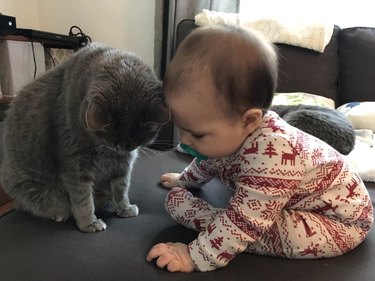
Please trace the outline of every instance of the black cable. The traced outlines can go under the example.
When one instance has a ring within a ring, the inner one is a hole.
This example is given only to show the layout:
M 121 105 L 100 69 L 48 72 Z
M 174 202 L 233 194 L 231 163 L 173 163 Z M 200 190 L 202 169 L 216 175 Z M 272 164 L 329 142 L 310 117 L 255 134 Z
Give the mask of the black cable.
M 51 60 L 54 67 L 56 66 L 56 63 L 50 51 L 50 48 L 45 46 L 45 43 L 38 39 L 38 42 L 42 45 L 45 52 L 46 53 L 47 53 Z
M 83 47 L 92 42 L 92 41 L 91 37 L 85 34 L 80 27 L 79 27 L 75 25 L 73 27 L 72 25 L 69 31 L 69 36 L 80 37 L 81 39 L 81 46 Z M 34 76 L 33 74 L 34 80 L 35 80 L 37 72 L 37 67 L 36 56 L 34 46 L 34 39 L 35 38 L 31 37 L 31 43 L 32 51 L 34 66 Z M 55 66 L 55 61 L 53 57 L 49 51 L 47 51 L 47 53 L 50 57 L 52 60 L 53 65 Z M 40 44 L 45 48 L 44 44 L 39 41 Z M 73 32 L 74 29 L 78 29 L 78 32 Z
M 72 27 L 71 25 L 69 32 L 69 36 L 80 37 L 81 39 L 81 43 L 82 47 L 83 47 L 92 42 L 91 37 L 87 35 L 84 33 L 83 32 L 81 28 L 75 25 L 73 25 Z M 77 29 L 78 31 L 79 32 L 74 32 L 74 29 Z
M 31 44 L 33 57 L 34 65 L 34 79 L 35 81 L 37 71 L 37 67 L 36 58 L 34 47 L 34 41 L 32 36 L 31 38 Z

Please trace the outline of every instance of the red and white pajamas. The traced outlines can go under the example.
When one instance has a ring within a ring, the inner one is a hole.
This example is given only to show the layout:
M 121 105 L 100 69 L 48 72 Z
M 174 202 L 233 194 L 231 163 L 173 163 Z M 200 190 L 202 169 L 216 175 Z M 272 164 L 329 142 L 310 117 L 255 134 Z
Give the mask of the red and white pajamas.
M 198 271 L 209 271 L 224 266 L 237 254 L 244 251 L 252 253 L 292 258 L 313 258 L 332 257 L 344 254 L 361 243 L 368 233 L 373 222 L 373 207 L 367 190 L 361 179 L 344 160 L 341 154 L 320 140 L 289 125 L 270 110 L 264 117 L 260 126 L 247 139 L 239 151 L 228 157 L 220 159 L 209 159 L 198 163 L 194 160 L 182 173 L 179 179 L 179 186 L 172 189 L 166 199 L 166 207 L 171 216 L 184 225 L 200 232 L 198 238 L 189 244 L 190 255 Z M 200 187 L 218 174 L 225 185 L 234 190 L 234 194 L 231 198 L 226 209 L 216 209 L 201 199 L 193 196 L 185 187 Z

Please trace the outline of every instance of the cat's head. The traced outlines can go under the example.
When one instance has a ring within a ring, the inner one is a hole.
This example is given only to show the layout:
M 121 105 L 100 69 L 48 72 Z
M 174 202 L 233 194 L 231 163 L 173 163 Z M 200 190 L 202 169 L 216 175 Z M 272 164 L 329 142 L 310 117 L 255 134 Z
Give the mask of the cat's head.
M 116 51 L 111 49 L 100 57 L 96 65 L 95 73 L 89 87 L 85 102 L 82 109 L 82 116 L 84 124 L 91 134 L 104 144 L 112 147 L 119 151 L 130 151 L 140 146 L 151 143 L 156 136 L 162 125 L 166 124 L 170 118 L 170 113 L 165 105 L 162 92 L 161 82 L 157 78 L 151 68 L 134 55 L 127 53 Z

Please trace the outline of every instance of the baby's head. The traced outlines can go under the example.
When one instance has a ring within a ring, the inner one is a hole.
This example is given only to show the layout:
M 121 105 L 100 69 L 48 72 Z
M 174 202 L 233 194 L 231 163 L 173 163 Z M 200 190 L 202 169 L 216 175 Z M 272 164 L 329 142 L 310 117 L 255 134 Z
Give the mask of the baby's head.
M 277 56 L 272 46 L 261 36 L 234 26 L 212 26 L 198 28 L 191 32 L 180 45 L 175 56 L 168 66 L 164 79 L 163 86 L 167 104 L 171 111 L 174 122 L 180 129 L 181 142 L 190 146 L 202 154 L 212 158 L 228 156 L 239 148 L 249 134 L 257 128 L 262 118 L 263 112 L 271 104 L 277 81 Z
M 272 46 L 258 33 L 248 31 L 238 27 L 222 25 L 224 26 L 214 26 L 200 27 L 192 31 L 179 46 L 175 56 L 167 69 L 164 81 L 164 90 L 167 98 L 172 95 L 179 95 L 187 93 L 191 96 L 195 93 L 188 93 L 192 86 L 198 84 L 202 87 L 210 83 L 215 93 L 213 99 L 219 102 L 218 106 L 228 114 L 236 115 L 241 114 L 249 108 L 267 109 L 271 104 L 276 86 L 278 65 L 276 53 Z

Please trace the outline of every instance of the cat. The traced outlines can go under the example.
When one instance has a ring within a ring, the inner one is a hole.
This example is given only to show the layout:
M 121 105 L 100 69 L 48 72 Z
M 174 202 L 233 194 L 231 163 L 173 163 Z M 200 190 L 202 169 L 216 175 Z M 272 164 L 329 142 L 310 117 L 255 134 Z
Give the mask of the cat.
M 319 106 L 309 105 L 301 105 L 275 105 L 270 107 L 270 110 L 274 111 L 289 124 L 322 140 L 330 145 L 343 155 L 349 154 L 354 148 L 356 135 L 352 126 L 348 119 L 341 113 L 333 109 Z
M 4 157 L 1 167 L 1 183 L 6 192 L 15 200 L 18 209 L 28 211 L 37 216 L 52 219 L 56 221 L 66 221 L 72 214 L 79 229 L 84 232 L 96 232 L 106 230 L 106 224 L 94 214 L 95 209 L 94 199 L 101 197 L 105 201 L 111 199 L 115 211 L 119 217 L 132 217 L 138 215 L 138 206 L 129 202 L 128 192 L 133 165 L 138 153 L 138 148 L 152 142 L 162 125 L 170 119 L 170 114 L 164 102 L 161 83 L 152 70 L 137 55 L 97 43 L 92 43 L 77 51 L 70 59 L 54 68 L 22 89 L 14 99 L 7 113 L 4 126 Z

